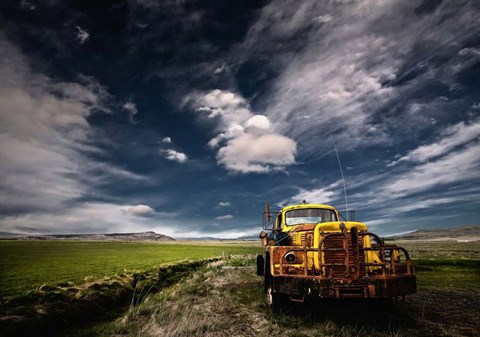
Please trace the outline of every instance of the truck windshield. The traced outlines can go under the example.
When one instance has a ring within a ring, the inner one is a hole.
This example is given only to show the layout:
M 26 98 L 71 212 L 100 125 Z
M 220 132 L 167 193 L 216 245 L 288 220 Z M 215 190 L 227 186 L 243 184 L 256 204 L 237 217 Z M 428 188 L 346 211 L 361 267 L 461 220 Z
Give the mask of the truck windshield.
M 336 215 L 334 211 L 327 209 L 311 208 L 313 209 L 303 209 L 293 210 L 286 212 L 285 219 L 285 223 L 288 225 L 294 225 L 310 223 L 337 221 Z

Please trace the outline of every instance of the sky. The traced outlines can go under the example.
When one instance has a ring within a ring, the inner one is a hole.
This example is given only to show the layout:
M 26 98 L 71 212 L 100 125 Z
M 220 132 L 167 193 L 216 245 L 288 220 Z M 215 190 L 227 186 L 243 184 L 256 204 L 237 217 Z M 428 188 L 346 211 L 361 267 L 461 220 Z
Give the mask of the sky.
M 389 235 L 424 228 L 440 228 L 479 224 L 480 199 L 480 1 L 403 0 L 207 1 L 190 0 L 84 1 L 1 1 L 0 7 L 0 231 L 28 234 L 69 233 L 103 233 L 153 231 L 178 238 L 209 236 L 227 238 L 256 235 L 261 229 L 263 206 L 268 202 L 272 210 L 304 200 L 357 211 L 356 216 L 378 234 Z M 335 146 L 338 152 L 347 192 L 346 198 Z

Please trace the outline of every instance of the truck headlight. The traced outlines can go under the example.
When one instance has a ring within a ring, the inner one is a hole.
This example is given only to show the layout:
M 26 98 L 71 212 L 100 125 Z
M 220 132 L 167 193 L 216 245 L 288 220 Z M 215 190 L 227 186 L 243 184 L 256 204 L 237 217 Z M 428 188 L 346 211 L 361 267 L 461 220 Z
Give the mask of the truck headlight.
M 296 257 L 294 253 L 292 252 L 290 252 L 286 254 L 285 257 L 286 262 L 291 264 L 295 263 L 296 259 Z

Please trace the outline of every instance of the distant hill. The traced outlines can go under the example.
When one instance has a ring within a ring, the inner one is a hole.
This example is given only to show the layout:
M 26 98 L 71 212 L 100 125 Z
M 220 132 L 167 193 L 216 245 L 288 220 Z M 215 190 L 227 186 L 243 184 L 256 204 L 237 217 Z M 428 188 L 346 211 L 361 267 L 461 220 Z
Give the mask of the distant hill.
M 395 240 L 438 241 L 480 241 L 480 225 L 475 225 L 473 226 L 466 226 L 450 228 L 426 229 L 421 229 L 404 235 L 394 236 L 387 238 L 389 240 Z
M 37 240 L 75 240 L 98 241 L 144 241 L 157 242 L 176 241 L 171 237 L 151 231 L 146 232 L 134 233 L 121 233 L 99 234 L 60 234 L 38 235 L 24 235 L 4 232 L 0 232 L 0 239 L 8 239 Z

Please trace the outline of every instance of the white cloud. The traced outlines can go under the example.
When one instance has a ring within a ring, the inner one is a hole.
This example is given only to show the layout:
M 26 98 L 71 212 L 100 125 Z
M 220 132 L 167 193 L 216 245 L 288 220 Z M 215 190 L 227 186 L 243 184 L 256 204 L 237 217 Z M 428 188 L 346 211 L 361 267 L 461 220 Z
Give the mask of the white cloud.
M 172 161 L 176 161 L 181 163 L 185 162 L 188 158 L 186 154 L 176 151 L 172 149 L 168 149 L 166 150 L 161 150 L 161 153 L 163 153 L 165 158 Z
M 218 119 L 221 130 L 235 124 L 242 124 L 252 116 L 253 116 L 247 101 L 242 97 L 232 92 L 216 89 L 206 94 L 196 94 L 186 98 L 189 100 L 193 100 L 193 105 L 199 113 L 207 115 L 209 119 Z
M 128 208 L 127 211 L 129 213 L 133 215 L 139 216 L 146 215 L 150 214 L 154 212 L 154 209 L 147 205 L 140 205 L 142 204 L 134 206 Z
M 145 215 L 148 213 L 138 213 L 130 212 L 129 209 L 136 207 L 108 203 L 90 202 L 60 209 L 56 212 L 36 213 L 29 213 L 7 216 L 0 218 L 0 226 L 3 230 L 27 234 L 58 233 L 101 233 L 124 232 L 135 232 L 151 230 L 155 230 L 160 233 L 165 234 L 171 232 L 171 229 L 162 225 L 158 228 L 153 227 L 159 225 L 159 220 L 154 218 L 138 215 Z
M 219 220 L 228 220 L 233 219 L 233 216 L 229 214 L 221 216 L 218 216 L 214 219 Z
M 215 119 L 217 123 L 217 129 L 219 133 L 208 142 L 208 146 L 213 149 L 218 149 L 217 156 L 217 162 L 232 172 L 251 173 L 263 173 L 282 170 L 287 166 L 295 163 L 296 143 L 292 139 L 278 134 L 271 130 L 271 124 L 267 116 L 253 113 L 248 103 L 243 97 L 231 92 L 216 89 L 206 94 L 197 93 L 187 98 L 189 102 L 201 116 L 207 116 L 207 119 Z
M 138 113 L 138 110 L 136 104 L 134 102 L 128 101 L 123 104 L 122 108 L 125 110 L 132 116 Z
M 442 205 L 451 205 L 460 201 L 458 197 L 441 197 L 439 198 L 433 198 L 429 199 L 417 200 L 414 202 L 410 202 L 406 204 L 398 204 L 388 209 L 391 214 L 414 212 L 420 209 L 427 209 L 435 206 Z
M 398 197 L 430 189 L 434 187 L 451 183 L 456 183 L 475 179 L 480 177 L 480 152 L 478 144 L 472 144 L 464 149 L 453 152 L 435 161 L 425 163 L 417 166 L 408 172 L 392 179 L 383 189 L 385 194 L 393 194 Z
M 228 127 L 228 129 L 224 132 L 226 133 L 221 133 L 224 135 L 225 139 L 230 139 L 235 138 L 244 134 L 244 129 L 241 125 L 235 124 L 233 124 Z
M 223 140 L 225 139 L 225 135 L 224 133 L 220 133 L 220 134 L 210 140 L 207 144 L 209 147 L 213 149 L 218 147 Z
M 332 16 L 327 14 L 328 15 L 321 15 L 317 17 L 316 16 L 316 21 L 320 23 L 325 23 L 329 22 L 333 19 Z
M 480 177 L 480 151 L 478 147 L 478 142 L 470 142 L 440 156 L 431 157 L 428 162 L 420 161 L 412 161 L 389 171 L 374 176 L 370 175 L 360 176 L 350 180 L 350 186 L 355 193 L 349 194 L 350 206 L 354 209 L 368 209 L 375 214 L 377 219 L 381 217 L 388 219 L 422 209 L 437 208 L 444 205 L 446 209 L 453 209 L 459 205 L 468 204 L 473 208 L 478 201 L 480 187 L 475 183 Z
M 249 128 L 255 128 L 263 130 L 265 130 L 269 129 L 271 124 L 269 120 L 266 116 L 262 115 L 255 115 L 246 122 L 246 127 Z
M 162 140 L 163 143 L 172 143 L 172 141 L 171 137 L 164 137 Z
M 290 197 L 279 202 L 278 205 L 282 207 L 287 205 L 303 203 L 301 202 L 305 201 L 308 203 L 324 204 L 328 204 L 337 198 L 336 197 L 344 190 L 341 190 L 341 180 L 330 184 L 326 187 L 317 187 L 309 189 L 302 188 L 298 190 L 296 194 Z
M 296 143 L 292 140 L 283 136 L 274 134 L 258 135 L 245 134 L 239 137 L 231 139 L 226 145 L 219 150 L 217 156 L 218 162 L 230 170 L 244 173 L 259 172 L 269 172 L 273 170 L 282 170 L 287 166 L 295 163 Z
M 127 101 L 129 102 L 125 102 L 122 106 L 123 109 L 128 112 L 129 116 L 129 119 L 130 123 L 135 124 L 134 116 L 138 113 L 138 109 L 135 103 L 131 101 Z
M 89 40 L 90 35 L 87 30 L 85 30 L 78 26 L 76 26 L 77 32 L 76 39 L 80 41 L 80 44 L 84 44 L 85 42 Z
M 228 207 L 232 205 L 228 202 L 219 202 L 218 206 L 223 207 Z
M 227 70 L 228 69 L 227 65 L 224 64 L 222 65 L 219 67 L 218 67 L 214 70 L 214 74 L 220 74 Z
M 480 50 L 475 48 L 464 48 L 458 52 L 459 55 L 464 56 L 472 56 L 476 57 L 480 56 Z
M 424 162 L 443 155 L 451 151 L 457 147 L 468 143 L 480 139 L 480 120 L 476 120 L 469 124 L 462 122 L 448 128 L 442 132 L 442 138 L 439 142 L 421 146 L 411 151 L 403 157 L 387 165 L 389 167 L 393 166 L 402 161 L 420 162 Z

